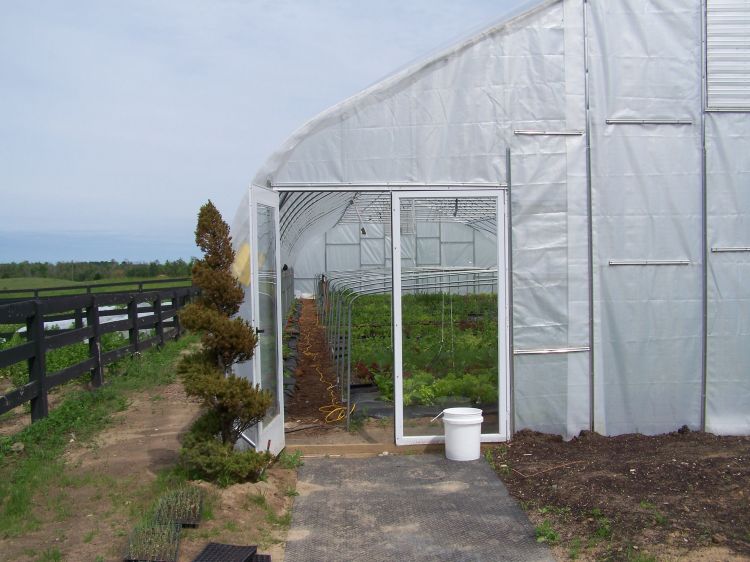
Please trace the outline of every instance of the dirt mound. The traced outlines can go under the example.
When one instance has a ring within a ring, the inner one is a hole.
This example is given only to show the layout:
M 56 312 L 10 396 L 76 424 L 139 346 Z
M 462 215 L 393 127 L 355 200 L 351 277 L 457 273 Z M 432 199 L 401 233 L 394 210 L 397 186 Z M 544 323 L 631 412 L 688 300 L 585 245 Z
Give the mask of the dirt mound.
M 494 450 L 494 466 L 513 495 L 523 503 L 535 523 L 541 524 L 545 519 L 560 536 L 560 543 L 580 556 L 592 555 L 597 559 L 625 559 L 645 550 L 661 559 L 698 553 L 701 548 L 712 547 L 717 558 L 702 552 L 702 560 L 728 560 L 713 545 L 741 557 L 750 557 L 750 438 L 718 436 L 685 429 L 660 436 L 628 435 L 606 437 L 587 432 L 566 443 L 559 437 L 527 431 L 518 432 L 511 443 Z

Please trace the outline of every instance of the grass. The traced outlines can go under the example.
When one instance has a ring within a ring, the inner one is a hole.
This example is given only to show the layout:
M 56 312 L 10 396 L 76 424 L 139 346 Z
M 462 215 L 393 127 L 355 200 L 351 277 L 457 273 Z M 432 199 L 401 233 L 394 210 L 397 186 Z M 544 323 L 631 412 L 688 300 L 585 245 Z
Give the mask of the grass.
M 39 558 L 37 558 L 37 562 L 59 562 L 63 560 L 61 552 L 56 548 L 49 548 L 43 552 Z
M 548 520 L 544 520 L 540 525 L 536 526 L 535 530 L 535 534 L 537 542 L 553 545 L 559 541 L 560 537 L 558 532 L 552 527 L 552 523 Z
M 156 503 L 153 516 L 155 520 L 163 524 L 172 523 L 176 523 L 182 526 L 196 526 L 200 520 L 201 514 L 201 507 L 203 499 L 203 493 L 201 489 L 195 486 L 190 485 L 179 487 L 166 492 L 160 496 Z
M 4 278 L 0 279 L 0 290 L 15 290 L 24 291 L 32 289 L 52 287 L 68 285 L 75 286 L 79 286 L 86 285 L 86 283 L 56 278 L 28 277 L 17 277 L 15 278 Z
M 26 277 L 16 278 L 6 278 L 0 279 L 0 290 L 10 290 L 17 291 L 17 293 L 3 294 L 1 298 L 8 298 L 30 296 L 28 293 L 34 289 L 41 289 L 53 287 L 65 287 L 65 289 L 53 291 L 43 291 L 42 296 L 53 296 L 77 294 L 82 292 L 81 288 L 91 285 L 99 285 L 113 283 L 127 283 L 129 284 L 116 287 L 104 287 L 93 292 L 115 292 L 134 290 L 138 288 L 138 283 L 142 281 L 152 281 L 167 278 L 165 275 L 160 277 L 108 278 L 92 281 L 81 282 L 55 278 Z M 190 286 L 190 281 L 173 285 L 175 286 Z
M 107 425 L 114 413 L 127 408 L 127 394 L 174 382 L 175 374 L 172 366 L 182 350 L 198 340 L 196 336 L 187 336 L 175 342 L 167 343 L 161 351 L 154 349 L 144 352 L 140 358 L 125 359 L 118 365 L 117 373 L 108 372 L 105 386 L 95 391 L 78 390 L 69 393 L 48 417 L 27 427 L 13 437 L 0 437 L 0 537 L 13 537 L 38 528 L 40 523 L 32 508 L 34 497 L 44 497 L 53 486 L 57 486 L 67 478 L 62 455 L 70 439 L 70 434 L 75 434 L 77 441 L 86 440 Z M 24 452 L 14 453 L 10 448 L 16 441 L 24 444 Z
M 658 525 L 663 526 L 667 525 L 668 519 L 665 515 L 658 511 L 657 506 L 654 504 L 644 500 L 640 502 L 639 506 L 643 509 L 650 511 L 654 519 L 654 523 Z
M 580 555 L 583 545 L 583 540 L 579 537 L 575 537 L 570 541 L 568 555 L 571 560 L 576 560 Z
M 246 499 L 246 506 L 255 506 L 264 509 L 269 509 L 267 499 L 263 493 L 259 493 L 257 494 L 249 494 Z
M 45 354 L 46 362 L 46 370 L 48 374 L 52 374 L 68 367 L 84 361 L 89 358 L 89 351 L 88 342 L 79 342 L 49 351 Z M 0 369 L 0 377 L 7 377 L 16 389 L 29 382 L 28 365 L 23 361 Z M 101 335 L 101 349 L 103 353 L 128 345 L 128 338 L 116 332 Z M 9 349 L 26 342 L 25 337 L 20 334 L 16 334 L 6 342 L 0 343 L 0 350 Z M 90 379 L 90 374 L 83 374 L 80 379 Z M 55 330 L 51 330 L 47 333 L 54 334 Z
M 245 509 L 258 508 L 265 512 L 265 518 L 268 523 L 274 526 L 285 528 L 288 528 L 291 522 L 291 511 L 288 511 L 280 515 L 276 514 L 271 506 L 268 502 L 266 496 L 262 493 L 252 493 L 247 495 L 245 502 Z M 293 494 L 286 493 L 287 496 L 294 495 L 298 495 L 295 489 Z M 288 488 L 286 492 L 290 492 Z
M 130 536 L 124 559 L 131 561 L 157 561 L 161 562 L 176 561 L 179 539 L 179 525 L 165 525 L 147 522 L 136 526 Z
M 282 468 L 289 469 L 295 469 L 300 467 L 304 465 L 304 461 L 301 460 L 302 452 L 298 450 L 294 451 L 293 453 L 289 453 L 284 449 L 277 458 L 277 461 Z
M 594 537 L 602 539 L 611 539 L 613 531 L 611 520 L 605 516 L 599 508 L 595 508 L 590 513 L 596 524 L 596 528 L 594 532 Z

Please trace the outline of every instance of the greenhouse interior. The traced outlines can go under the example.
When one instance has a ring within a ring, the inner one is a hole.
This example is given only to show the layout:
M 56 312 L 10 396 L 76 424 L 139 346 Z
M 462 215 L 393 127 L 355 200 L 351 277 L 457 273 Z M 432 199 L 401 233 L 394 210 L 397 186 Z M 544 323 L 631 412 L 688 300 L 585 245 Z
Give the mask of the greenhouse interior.
M 256 174 L 231 224 L 237 273 L 247 292 L 241 315 L 259 329 L 260 352 L 240 373 L 276 393 L 277 406 L 252 437 L 264 444 L 267 434 L 283 444 L 283 326 L 294 297 L 313 299 L 335 373 L 337 398 L 348 419 L 354 407 L 373 413 L 387 410 L 394 418 L 396 444 L 439 442 L 442 428 L 429 421 L 449 406 L 471 406 L 483 409 L 482 440 L 503 441 L 525 428 L 572 438 L 581 432 L 658 434 L 684 427 L 721 434 L 750 434 L 750 265 L 750 44 L 750 2 L 727 0 L 691 0 L 678 3 L 641 0 L 546 0 L 506 17 L 450 47 L 409 66 L 320 114 L 297 130 Z

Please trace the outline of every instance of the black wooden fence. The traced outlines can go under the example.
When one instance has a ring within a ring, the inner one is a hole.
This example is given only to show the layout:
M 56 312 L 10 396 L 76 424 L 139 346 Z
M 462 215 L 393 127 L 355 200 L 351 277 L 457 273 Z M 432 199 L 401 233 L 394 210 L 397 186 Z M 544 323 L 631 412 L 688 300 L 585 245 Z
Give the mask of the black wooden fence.
M 180 287 L 143 292 L 90 294 L 44 298 L 0 305 L 0 324 L 26 324 L 26 342 L 0 351 L 0 369 L 24 361 L 28 362 L 29 382 L 0 397 L 0 415 L 30 400 L 32 422 L 48 415 L 48 391 L 90 371 L 92 387 L 102 386 L 105 366 L 127 355 L 164 343 L 167 339 L 180 337 L 181 329 L 177 313 L 199 290 L 194 287 Z M 86 360 L 50 374 L 46 371 L 46 353 L 52 350 L 88 340 L 89 356 Z M 102 353 L 100 338 L 106 333 L 129 332 L 128 345 Z M 45 322 L 56 322 L 73 320 L 74 328 L 45 332 Z M 155 334 L 141 340 L 140 330 L 153 330 Z M 101 321 L 102 317 L 125 316 L 125 320 Z

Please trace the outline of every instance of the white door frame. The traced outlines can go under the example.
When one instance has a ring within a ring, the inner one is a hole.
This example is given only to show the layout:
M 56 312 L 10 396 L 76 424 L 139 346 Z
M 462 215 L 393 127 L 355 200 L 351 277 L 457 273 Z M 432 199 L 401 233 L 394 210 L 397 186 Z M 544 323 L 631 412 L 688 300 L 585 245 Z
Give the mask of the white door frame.
M 261 421 L 257 427 L 256 449 L 264 451 L 268 449 L 272 454 L 277 454 L 285 447 L 282 339 L 283 319 L 281 308 L 281 276 L 280 253 L 279 194 L 274 191 L 253 185 L 250 189 L 250 232 L 251 286 L 252 304 L 251 325 L 257 329 L 259 322 L 260 301 L 259 290 L 258 236 L 257 213 L 259 204 L 273 208 L 275 233 L 276 295 L 276 350 L 277 354 L 276 393 L 278 412 L 269 422 Z M 262 387 L 261 366 L 261 344 L 256 347 L 252 360 L 252 382 Z
M 448 198 L 495 197 L 496 203 L 498 286 L 498 403 L 499 433 L 481 434 L 481 442 L 498 442 L 507 441 L 510 437 L 511 386 L 510 381 L 510 301 L 508 229 L 507 190 L 494 188 L 485 190 L 462 190 L 452 193 L 438 190 L 396 191 L 391 192 L 392 288 L 392 318 L 394 382 L 395 436 L 396 445 L 441 443 L 445 440 L 443 435 L 427 436 L 405 436 L 403 429 L 403 378 L 401 256 L 400 201 L 406 198 Z

